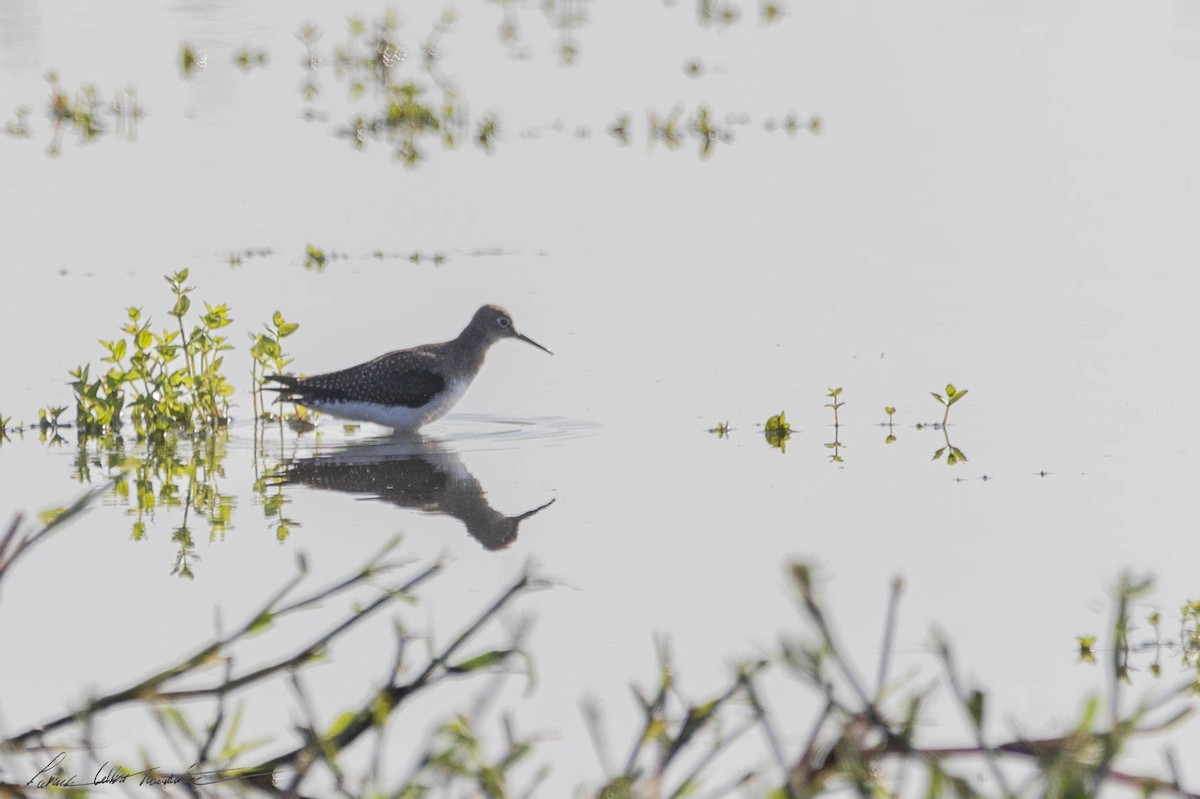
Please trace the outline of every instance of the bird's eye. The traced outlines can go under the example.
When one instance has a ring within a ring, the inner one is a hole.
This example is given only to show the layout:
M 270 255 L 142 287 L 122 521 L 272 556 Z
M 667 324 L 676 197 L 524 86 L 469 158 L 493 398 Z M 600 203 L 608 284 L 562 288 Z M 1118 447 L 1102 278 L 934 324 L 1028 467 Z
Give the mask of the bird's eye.
M 509 319 L 505 317 L 497 317 L 497 324 L 502 328 L 508 328 L 511 324 Z

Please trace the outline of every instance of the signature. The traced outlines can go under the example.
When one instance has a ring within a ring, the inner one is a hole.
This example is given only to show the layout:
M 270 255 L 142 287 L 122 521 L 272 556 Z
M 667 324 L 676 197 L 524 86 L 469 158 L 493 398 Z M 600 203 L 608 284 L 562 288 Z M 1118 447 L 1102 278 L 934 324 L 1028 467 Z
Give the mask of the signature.
M 40 789 L 114 785 L 166 786 L 171 785 L 203 785 L 256 776 L 254 773 L 239 773 L 235 776 L 221 771 L 196 771 L 198 764 L 193 764 L 181 773 L 167 774 L 154 767 L 131 773 L 118 766 L 111 766 L 107 761 L 100 766 L 90 780 L 82 779 L 76 774 L 68 775 L 62 767 L 66 757 L 65 751 L 56 755 L 26 783 L 24 787 Z M 268 774 L 272 772 L 266 771 L 257 774 Z

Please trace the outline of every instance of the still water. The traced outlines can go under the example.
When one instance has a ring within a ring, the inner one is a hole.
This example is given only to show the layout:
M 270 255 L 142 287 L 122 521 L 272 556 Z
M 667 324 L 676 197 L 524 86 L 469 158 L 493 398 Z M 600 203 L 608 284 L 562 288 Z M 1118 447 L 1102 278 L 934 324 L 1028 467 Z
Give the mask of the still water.
M 1196 598 L 1194 362 L 1200 193 L 1200 11 L 1181 0 L 1139 4 L 803 4 L 767 27 L 749 10 L 737 25 L 700 24 L 688 4 L 620 10 L 588 3 L 586 25 L 557 27 L 536 8 L 464 7 L 443 33 L 438 9 L 403 10 L 397 68 L 436 104 L 457 97 L 458 141 L 420 140 L 420 163 L 406 167 L 402 142 L 364 135 L 374 86 L 336 62 L 348 22 L 319 4 L 6 4 L 0 11 L 0 116 L 24 118 L 30 134 L 0 139 L 0 202 L 4 247 L 1 414 L 32 423 L 42 407 L 72 404 L 67 371 L 98 359 L 132 305 L 166 322 L 171 298 L 160 276 L 187 266 L 197 300 L 229 304 L 234 320 L 227 370 L 239 391 L 217 485 L 231 511 L 220 531 L 193 516 L 191 548 L 177 540 L 184 509 L 163 508 L 139 520 L 115 494 L 32 554 L 6 580 L 0 610 L 5 649 L 25 654 L 0 659 L 0 725 L 12 734 L 175 660 L 212 634 L 215 615 L 236 624 L 293 574 L 303 552 L 314 588 L 340 579 L 401 533 L 400 556 L 449 566 L 393 617 L 436 642 L 452 637 L 526 568 L 554 584 L 506 610 L 495 638 L 531 619 L 526 645 L 538 667 L 533 689 L 515 677 L 498 696 L 524 733 L 541 734 L 535 762 L 553 766 L 543 795 L 566 795 L 605 780 L 579 706 L 587 698 L 602 706 L 613 751 L 624 754 L 640 728 L 629 682 L 653 683 L 656 635 L 669 635 L 682 691 L 699 701 L 727 684 L 734 663 L 764 655 L 800 626 L 784 569 L 790 557 L 817 564 L 820 592 L 853 660 L 873 670 L 892 576 L 907 581 L 896 645 L 898 673 L 937 674 L 930 630 L 954 642 L 960 669 L 989 690 L 995 738 L 1060 733 L 1105 681 L 1101 669 L 1076 664 L 1075 636 L 1105 631 L 1119 573 L 1153 574 L 1157 588 L 1135 617 L 1161 609 L 1168 629 L 1183 601 Z M 507 341 L 496 346 L 461 404 L 414 443 L 324 417 L 315 432 L 254 430 L 247 341 L 278 309 L 301 327 L 285 344 L 300 374 L 336 370 L 400 347 L 452 338 L 481 303 L 499 302 L 554 358 Z M 35 514 L 80 494 L 73 432 L 56 448 L 27 432 L 0 447 L 0 510 Z M 385 677 L 394 642 L 382 616 L 304 678 L 321 729 Z M 48 69 L 72 96 L 85 82 L 140 109 L 89 142 L 54 133 L 45 111 Z M 401 774 L 433 721 L 469 706 L 476 689 L 443 688 L 396 730 L 388 759 Z M 247 695 L 246 737 L 287 736 L 298 710 L 285 686 Z M 174 763 L 143 713 L 103 719 L 104 757 L 132 760 L 142 744 Z M 780 734 L 791 752 L 802 747 L 820 696 L 776 685 Z M 312 620 L 249 641 L 239 658 L 253 665 L 310 636 Z M 949 381 L 971 393 L 953 408 L 948 434 L 967 462 L 947 465 L 935 400 Z M 728 773 L 753 768 L 779 783 L 764 741 L 750 737 Z M 285 461 L 293 466 L 271 489 L 290 525 L 284 538 L 255 481 Z M 949 707 L 925 732 L 940 744 L 970 740 Z M 761 424 L 783 410 L 793 430 L 785 452 L 764 443 Z M 686 127 L 704 107 L 719 126 L 708 153 Z M 1194 724 L 1170 739 L 1184 761 L 1200 758 Z M 1160 773 L 1160 738 L 1132 761 L 1145 773 Z M 660 134 L 676 109 L 684 135 L 676 148 Z M 305 268 L 309 244 L 329 255 L 323 269 Z M 843 388 L 836 432 L 827 390 Z M 185 44 L 204 64 L 182 75 Z M 500 123 L 486 147 L 476 139 L 489 118 Z M 506 20 L 519 28 L 515 43 L 497 35 Z M 242 50 L 265 63 L 239 69 Z M 1134 695 L 1158 684 L 1139 673 Z M 421 57 L 435 36 L 436 67 Z M 352 9 L 377 20 L 382 6 Z

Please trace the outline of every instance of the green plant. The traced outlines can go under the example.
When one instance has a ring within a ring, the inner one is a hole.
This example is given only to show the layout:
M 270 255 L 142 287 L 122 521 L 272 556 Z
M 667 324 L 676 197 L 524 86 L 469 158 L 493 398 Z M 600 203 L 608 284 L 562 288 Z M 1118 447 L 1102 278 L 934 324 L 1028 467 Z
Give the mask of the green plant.
M 91 381 L 89 365 L 82 366 L 71 372 L 76 402 L 76 425 L 82 436 L 100 436 L 120 430 L 122 411 L 127 405 L 139 439 L 160 438 L 170 430 L 202 434 L 226 423 L 230 397 L 235 391 L 223 376 L 223 352 L 232 348 L 220 331 L 232 322 L 227 305 L 208 306 L 189 332 L 184 324 L 191 307 L 191 287 L 186 285 L 188 269 L 166 277 L 175 299 L 169 315 L 176 319 L 177 330 L 151 331 L 151 319 L 143 320 L 140 308 L 127 308 L 127 321 L 121 330 L 128 338 L 99 342 L 108 351 L 102 362 L 112 364 L 105 375 Z
M 885 444 L 890 444 L 895 442 L 896 438 L 893 431 L 895 408 L 891 406 L 885 406 L 884 410 L 888 418 L 887 424 L 888 430 L 888 434 L 885 440 Z
M 327 256 L 324 250 L 311 244 L 307 244 L 304 265 L 306 269 L 319 271 L 323 271 L 327 263 Z
M 282 374 L 292 360 L 284 355 L 282 344 L 283 339 L 293 334 L 300 326 L 296 323 L 290 323 L 285 320 L 281 312 L 276 310 L 270 324 L 265 324 L 266 333 L 250 334 L 253 343 L 251 348 L 252 364 L 252 393 L 256 418 L 269 420 L 273 418 L 267 409 L 267 403 L 264 396 L 264 380 L 267 374 Z
M 830 457 L 830 461 L 834 463 L 842 463 L 844 460 L 840 454 L 840 450 L 843 445 L 840 441 L 840 431 L 839 410 L 845 403 L 839 401 L 838 398 L 842 392 L 842 387 L 828 389 L 827 395 L 832 401 L 824 406 L 833 409 L 834 417 L 834 424 L 835 434 L 834 441 L 825 444 L 826 448 L 832 450 Z
M 823 407 L 828 407 L 832 409 L 834 414 L 834 424 L 835 428 L 839 426 L 839 410 L 845 403 L 839 401 L 837 397 L 842 393 L 843 389 L 840 387 L 836 388 L 831 388 L 827 390 L 827 396 L 833 401 L 827 404 Z
M 711 433 L 716 434 L 719 439 L 727 438 L 732 430 L 727 420 L 722 422 L 718 422 L 715 427 L 709 429 L 708 432 Z
M 966 396 L 969 391 L 965 389 L 958 391 L 953 384 L 948 384 L 945 388 L 946 396 L 945 400 L 940 394 L 934 392 L 930 392 L 933 397 L 945 408 L 942 423 L 943 428 L 948 422 L 948 416 L 950 407 Z
M 764 425 L 764 438 L 769 446 L 780 449 L 781 453 L 786 453 L 786 444 L 791 435 L 791 426 L 786 420 L 785 414 L 782 410 L 778 415 L 770 417 Z
M 207 57 L 205 53 L 196 49 L 188 43 L 184 43 L 180 45 L 179 58 L 179 66 L 181 74 L 185 79 L 191 78 L 197 70 L 203 70 L 207 65 Z

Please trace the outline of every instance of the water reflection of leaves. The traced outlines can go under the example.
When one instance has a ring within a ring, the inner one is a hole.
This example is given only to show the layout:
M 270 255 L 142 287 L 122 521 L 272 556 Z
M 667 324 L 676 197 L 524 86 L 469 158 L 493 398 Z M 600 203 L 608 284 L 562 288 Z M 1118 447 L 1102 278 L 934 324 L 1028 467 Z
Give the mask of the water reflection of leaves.
M 181 436 L 173 433 L 139 443 L 134 452 L 128 452 L 123 438 L 116 432 L 94 437 L 81 432 L 77 445 L 75 476 L 79 482 L 90 485 L 94 482 L 93 470 L 101 472 L 104 479 L 112 481 L 112 495 L 127 506 L 127 514 L 132 517 L 131 536 L 134 541 L 148 540 L 158 513 L 182 511 L 182 520 L 171 536 L 179 547 L 171 574 L 191 579 L 194 575 L 191 565 L 197 558 L 189 520 L 193 513 L 204 521 L 210 541 L 223 540 L 227 532 L 233 529 L 232 519 L 236 503 L 235 496 L 222 492 L 219 480 L 225 475 L 224 462 L 227 455 L 228 432 L 223 429 L 202 437 Z

